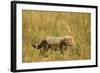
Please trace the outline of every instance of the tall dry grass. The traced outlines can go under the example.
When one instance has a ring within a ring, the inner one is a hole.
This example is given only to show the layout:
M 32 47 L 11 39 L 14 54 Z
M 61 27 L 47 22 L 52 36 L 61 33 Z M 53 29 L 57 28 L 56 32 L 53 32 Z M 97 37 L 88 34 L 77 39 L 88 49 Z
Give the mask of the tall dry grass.
M 91 49 L 90 44 L 91 40 L 91 33 L 90 29 L 91 25 L 90 21 L 91 15 L 88 13 L 83 13 L 67 12 L 57 12 L 41 11 L 24 10 L 22 12 L 22 39 L 23 45 L 22 58 L 23 62 L 27 63 L 28 62 L 32 62 L 47 61 L 51 61 L 68 60 L 83 60 L 90 59 L 91 57 Z M 64 55 L 58 52 L 60 51 L 55 51 L 51 53 L 49 49 L 45 54 L 47 55 L 47 57 L 39 55 L 39 50 L 36 49 L 32 47 L 32 43 L 39 43 L 39 39 L 40 40 L 46 36 L 67 36 L 65 35 L 69 35 L 73 36 L 75 41 L 74 40 L 75 45 L 73 49 L 67 49 L 64 53 Z

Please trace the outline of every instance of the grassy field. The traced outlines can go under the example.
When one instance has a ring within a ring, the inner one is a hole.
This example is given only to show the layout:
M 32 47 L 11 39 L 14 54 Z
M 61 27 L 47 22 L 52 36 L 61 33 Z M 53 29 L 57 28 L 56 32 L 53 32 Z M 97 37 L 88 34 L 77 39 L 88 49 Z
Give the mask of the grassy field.
M 50 61 L 54 61 L 71 60 L 82 60 L 91 59 L 91 39 L 91 33 L 90 29 L 91 25 L 90 21 L 91 15 L 88 13 L 83 13 L 67 12 L 55 12 L 37 11 L 27 10 L 23 10 L 22 13 L 22 40 L 23 44 L 22 53 L 22 60 L 24 63 L 33 62 Z M 39 55 L 39 50 L 36 49 L 32 47 L 32 43 L 39 43 L 39 39 L 40 40 L 46 36 L 63 36 L 67 36 L 65 35 L 70 35 L 74 37 L 74 41 L 75 45 L 73 49 L 75 50 L 69 49 L 67 49 L 64 53 L 63 55 L 57 51 L 55 51 L 51 53 L 49 49 L 45 54 L 47 55 L 46 57 L 44 56 Z

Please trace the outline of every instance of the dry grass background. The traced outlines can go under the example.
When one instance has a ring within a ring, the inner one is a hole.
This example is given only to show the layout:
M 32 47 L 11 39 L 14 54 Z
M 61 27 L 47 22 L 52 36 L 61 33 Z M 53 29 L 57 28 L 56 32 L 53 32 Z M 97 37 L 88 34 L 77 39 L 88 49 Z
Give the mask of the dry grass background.
M 24 10 L 22 12 L 22 38 L 23 42 L 22 57 L 23 55 L 22 60 L 24 63 L 31 62 L 48 61 L 52 61 L 69 60 L 83 60 L 90 59 L 91 57 L 91 46 L 90 48 L 91 36 L 90 38 L 91 33 L 90 29 L 91 25 L 90 21 L 91 15 L 88 13 L 83 13 L 67 12 L 60 12 L 40 11 Z M 51 54 L 50 51 L 49 49 L 45 54 L 49 56 L 46 57 L 39 55 L 39 51 L 32 47 L 32 43 L 38 43 L 40 39 L 45 37 L 46 36 L 67 36 L 65 35 L 70 35 L 74 37 L 75 43 L 74 50 L 68 49 L 64 52 L 64 55 L 63 55 L 57 51 L 56 51 Z

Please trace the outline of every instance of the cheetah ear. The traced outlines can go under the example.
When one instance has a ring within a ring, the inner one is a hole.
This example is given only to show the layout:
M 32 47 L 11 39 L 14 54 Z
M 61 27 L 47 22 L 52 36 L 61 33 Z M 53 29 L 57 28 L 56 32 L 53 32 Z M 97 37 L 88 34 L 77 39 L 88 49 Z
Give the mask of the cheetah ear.
M 63 41 L 64 43 L 68 43 L 68 39 L 64 39 Z
M 65 39 L 64 39 L 60 41 L 62 42 L 60 43 L 65 43 Z
M 64 43 L 66 40 L 67 39 L 63 39 Z

